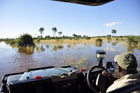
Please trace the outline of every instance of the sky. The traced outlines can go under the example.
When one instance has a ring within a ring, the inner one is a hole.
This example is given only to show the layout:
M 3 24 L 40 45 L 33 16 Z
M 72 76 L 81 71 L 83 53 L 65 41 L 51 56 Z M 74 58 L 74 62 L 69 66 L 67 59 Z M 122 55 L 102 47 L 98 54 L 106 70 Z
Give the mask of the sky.
M 48 35 L 53 36 L 52 27 L 56 27 L 58 31 L 62 31 L 63 35 L 71 36 L 74 34 L 82 35 L 95 36 L 99 36 L 110 35 L 112 29 L 116 29 L 117 31 L 116 35 L 118 36 L 129 35 L 140 35 L 140 0 L 115 0 L 109 3 L 99 6 L 89 6 L 85 5 L 77 4 L 47 0 L 0 0 L 0 38 L 16 38 L 25 33 L 31 34 L 33 37 L 40 35 L 39 31 L 38 31 L 40 27 L 44 27 L 45 29 L 43 33 L 43 37 Z

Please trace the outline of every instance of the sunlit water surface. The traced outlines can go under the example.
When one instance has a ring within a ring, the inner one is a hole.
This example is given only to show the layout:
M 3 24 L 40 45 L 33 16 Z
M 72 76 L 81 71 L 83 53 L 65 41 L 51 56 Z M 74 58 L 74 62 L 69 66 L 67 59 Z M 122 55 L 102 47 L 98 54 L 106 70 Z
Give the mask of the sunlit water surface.
M 126 51 L 131 48 L 128 47 L 130 46 L 124 46 L 120 43 L 114 44 L 110 42 L 111 43 L 104 43 L 100 45 L 92 44 L 63 44 L 59 45 L 53 44 L 36 44 L 38 45 L 34 48 L 26 48 L 28 49 L 20 48 L 13 48 L 9 45 L 4 42 L 0 42 L 0 83 L 1 85 L 1 80 L 3 75 L 10 73 L 19 72 L 25 71 L 30 68 L 40 67 L 49 66 L 56 66 L 73 65 L 77 67 L 78 68 L 88 68 L 98 63 L 96 57 L 96 50 L 102 49 L 106 51 L 107 55 L 107 57 L 104 61 L 104 66 L 107 61 L 113 61 L 114 56 L 121 53 Z M 140 63 L 140 50 L 133 48 L 132 51 L 137 58 L 138 62 L 139 65 Z

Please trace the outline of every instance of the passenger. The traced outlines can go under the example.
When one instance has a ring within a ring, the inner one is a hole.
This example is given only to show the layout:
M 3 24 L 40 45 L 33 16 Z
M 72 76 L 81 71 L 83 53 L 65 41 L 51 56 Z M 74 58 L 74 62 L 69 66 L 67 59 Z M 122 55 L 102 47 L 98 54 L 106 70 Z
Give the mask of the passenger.
M 114 81 L 114 82 L 107 90 L 107 92 L 110 92 L 114 90 L 125 86 L 133 83 L 140 79 L 140 73 L 138 73 L 137 68 L 137 62 L 136 58 L 132 53 L 126 52 L 124 53 L 123 53 L 119 55 L 115 56 L 114 60 L 116 63 L 116 69 L 115 69 L 118 74 L 119 74 L 121 78 Z M 105 76 L 109 76 L 107 71 L 103 71 L 102 74 Z M 135 93 L 140 93 L 140 91 L 135 91 Z

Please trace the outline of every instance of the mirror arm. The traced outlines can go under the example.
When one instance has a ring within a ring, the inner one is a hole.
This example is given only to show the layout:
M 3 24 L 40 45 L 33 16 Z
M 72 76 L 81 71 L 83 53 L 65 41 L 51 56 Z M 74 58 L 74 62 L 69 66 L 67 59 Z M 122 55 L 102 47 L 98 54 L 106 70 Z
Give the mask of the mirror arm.
M 99 63 L 98 64 L 99 67 L 103 67 L 103 62 L 102 64 L 103 60 L 104 59 L 98 59 Z

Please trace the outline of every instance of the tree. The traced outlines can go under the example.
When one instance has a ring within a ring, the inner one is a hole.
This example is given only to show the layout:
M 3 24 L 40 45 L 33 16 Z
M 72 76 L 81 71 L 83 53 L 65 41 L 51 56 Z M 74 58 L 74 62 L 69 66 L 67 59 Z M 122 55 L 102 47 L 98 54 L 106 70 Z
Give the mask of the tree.
M 73 37 L 77 37 L 77 35 L 75 34 L 73 34 Z
M 63 35 L 62 34 L 61 30 L 59 33 L 58 31 L 59 36 Z
M 113 29 L 112 32 L 112 34 L 116 34 L 117 32 L 117 30 Z
M 56 32 L 57 32 L 57 28 L 55 27 L 53 27 L 52 30 L 54 33 L 54 37 Z
M 40 35 L 41 33 L 41 37 L 42 39 L 42 34 L 45 29 L 42 27 L 39 29 Z

